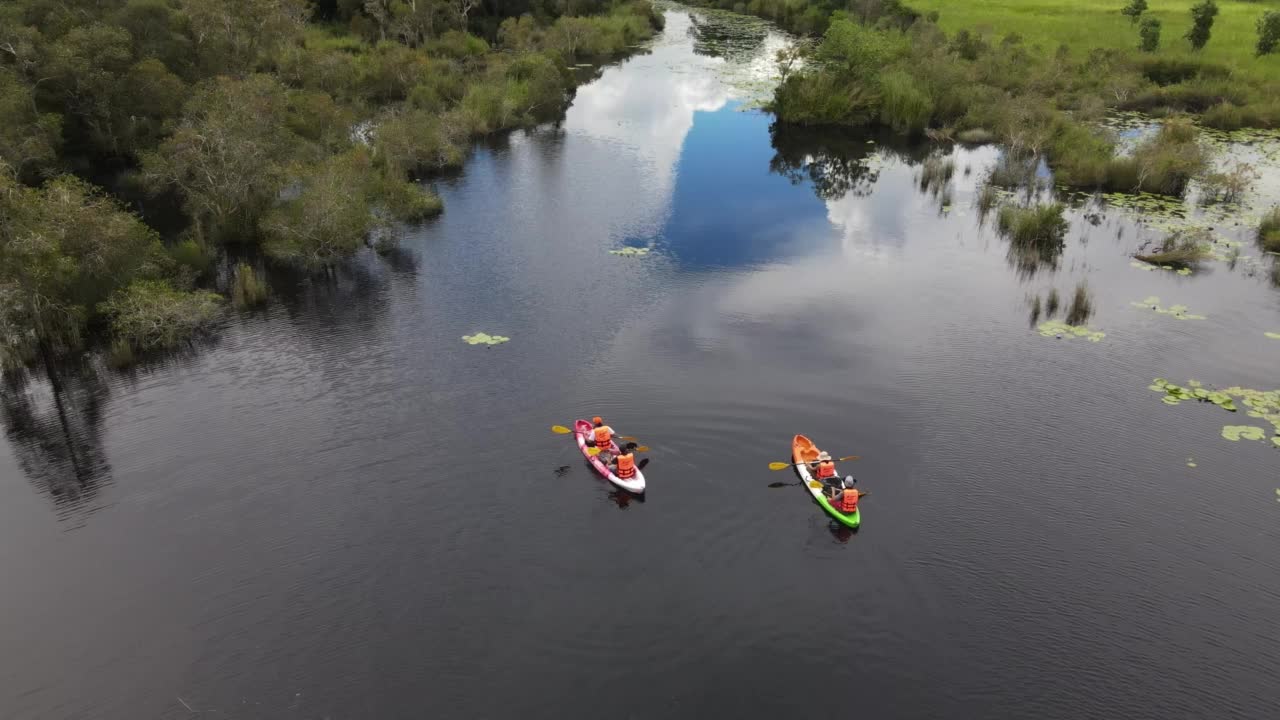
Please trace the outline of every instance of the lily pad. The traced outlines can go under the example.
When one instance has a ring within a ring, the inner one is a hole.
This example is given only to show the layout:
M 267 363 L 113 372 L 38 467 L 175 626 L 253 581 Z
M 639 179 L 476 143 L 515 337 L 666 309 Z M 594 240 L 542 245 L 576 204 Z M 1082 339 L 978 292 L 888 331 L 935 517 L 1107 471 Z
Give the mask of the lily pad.
M 507 342 L 511 339 L 508 337 L 497 335 L 492 336 L 486 333 L 478 333 L 470 336 L 462 336 L 462 340 L 472 345 L 495 345 Z
M 1268 331 L 1264 333 L 1266 337 L 1271 339 L 1280 340 L 1280 333 L 1277 333 Z
M 642 257 L 648 255 L 651 249 L 647 248 L 625 247 L 620 249 L 610 250 L 609 253 L 615 255 L 627 257 Z
M 1060 321 L 1047 321 L 1037 326 L 1039 334 L 1045 337 L 1056 337 L 1060 339 L 1079 337 L 1085 338 L 1092 342 L 1100 342 L 1105 336 L 1105 332 L 1095 331 L 1083 326 L 1073 326 Z
M 1193 314 L 1188 312 L 1189 308 L 1185 305 L 1177 304 L 1171 306 L 1167 308 L 1161 306 L 1157 296 L 1150 296 L 1140 301 L 1136 301 L 1129 303 L 1133 306 L 1152 310 L 1160 314 L 1170 315 L 1177 319 L 1184 320 L 1196 320 L 1207 319 L 1204 315 Z
M 1242 425 L 1232 426 L 1223 426 L 1222 432 L 1222 436 L 1226 439 L 1234 442 L 1242 439 L 1249 440 L 1261 440 L 1265 437 L 1263 429 L 1255 426 Z

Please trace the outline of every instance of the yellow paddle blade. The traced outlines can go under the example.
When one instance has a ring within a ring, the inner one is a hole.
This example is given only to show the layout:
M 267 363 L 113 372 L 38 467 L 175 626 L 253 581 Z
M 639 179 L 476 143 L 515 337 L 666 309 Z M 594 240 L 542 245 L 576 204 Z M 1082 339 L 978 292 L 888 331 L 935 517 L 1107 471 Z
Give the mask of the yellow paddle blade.
M 573 431 L 566 427 L 561 425 L 553 425 L 551 428 L 552 432 L 559 434 L 569 434 Z
M 821 489 L 823 486 L 821 482 L 817 481 L 810 481 L 808 484 L 810 488 L 817 489 Z
M 838 458 L 837 461 L 842 461 L 859 460 L 861 456 L 854 455 L 850 455 L 852 456 L 847 456 Z
M 617 436 L 617 438 L 625 441 L 634 442 L 638 442 L 638 438 L 631 436 Z
M 634 452 L 647 452 L 651 449 L 647 446 L 639 446 L 633 449 Z
M 776 471 L 785 469 L 794 465 L 786 463 L 780 462 L 771 462 L 769 465 L 770 470 Z
M 589 456 L 596 456 L 600 453 L 600 449 L 596 447 L 590 447 L 586 449 Z

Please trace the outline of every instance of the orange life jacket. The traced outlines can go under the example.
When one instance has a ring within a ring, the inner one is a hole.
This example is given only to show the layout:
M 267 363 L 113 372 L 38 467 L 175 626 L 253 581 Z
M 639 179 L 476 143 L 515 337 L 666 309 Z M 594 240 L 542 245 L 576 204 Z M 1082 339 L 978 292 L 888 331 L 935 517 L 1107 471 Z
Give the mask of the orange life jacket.
M 835 477 L 836 473 L 836 470 L 834 462 L 830 461 L 819 463 L 817 479 L 821 480 Z
M 857 509 L 859 493 L 857 489 L 845 489 L 839 499 L 837 509 L 844 513 L 849 514 L 855 512 Z
M 607 427 L 601 426 L 594 429 L 594 440 L 597 448 L 603 451 L 610 449 L 612 442 L 612 435 Z
M 617 470 L 616 474 L 619 479 L 629 479 L 635 476 L 636 470 L 634 459 L 634 455 L 630 453 L 617 456 Z

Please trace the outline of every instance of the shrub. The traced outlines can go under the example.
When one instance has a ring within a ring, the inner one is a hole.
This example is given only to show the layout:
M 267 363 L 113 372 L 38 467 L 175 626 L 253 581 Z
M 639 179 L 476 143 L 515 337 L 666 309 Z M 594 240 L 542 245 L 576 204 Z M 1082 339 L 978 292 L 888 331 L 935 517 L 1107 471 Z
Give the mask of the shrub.
M 1184 37 L 1188 40 L 1194 50 L 1201 50 L 1207 43 L 1210 38 L 1211 31 L 1216 15 L 1220 12 L 1215 0 L 1203 0 L 1190 8 L 1193 24 Z
M 1207 173 L 1200 181 L 1200 202 L 1204 204 L 1237 202 L 1242 198 L 1258 175 L 1252 166 L 1245 163 L 1236 163 L 1230 170 L 1218 171 Z
M 1143 76 L 1160 86 L 1166 86 L 1198 78 L 1213 79 L 1224 79 L 1230 76 L 1231 72 L 1229 68 L 1215 63 L 1208 63 L 1198 59 L 1184 58 L 1167 58 L 1154 57 L 1142 59 L 1138 67 Z
M 892 71 L 883 75 L 880 80 L 880 88 L 882 99 L 880 110 L 880 121 L 897 132 L 910 133 L 918 133 L 927 126 L 934 110 L 934 104 L 926 90 L 920 87 L 910 75 L 901 71 Z
M 437 39 L 427 44 L 427 49 L 431 54 L 455 59 L 462 59 L 478 57 L 483 55 L 489 51 L 489 46 L 483 39 L 458 30 L 448 30 Z
M 198 279 L 208 276 L 213 267 L 214 257 L 207 247 L 193 239 L 185 239 L 168 248 L 169 254 L 180 268 L 185 269 L 191 279 Z
M 1064 245 L 1064 237 L 1069 225 L 1062 215 L 1065 206 L 1058 203 L 1026 207 L 1007 205 L 1001 207 L 997 219 L 997 229 L 1015 245 L 1023 248 L 1039 250 L 1042 254 L 1049 253 L 1056 255 Z
M 205 291 L 181 292 L 162 280 L 141 280 L 134 282 L 103 303 L 102 310 L 110 319 L 111 330 L 117 341 L 127 343 L 131 348 L 142 351 L 160 350 L 172 348 L 213 324 L 218 318 L 222 299 L 216 294 Z
M 995 135 L 991 132 L 982 128 L 971 128 L 957 133 L 957 140 L 963 143 L 975 145 L 987 144 L 995 141 Z
M 385 113 L 375 121 L 372 146 L 375 162 L 391 175 L 406 179 L 410 173 L 422 170 L 435 170 L 460 166 L 465 156 L 466 127 L 461 115 L 450 113 L 440 115 L 418 110 L 404 110 Z
M 1158 49 L 1160 41 L 1161 23 L 1158 19 L 1150 17 L 1142 19 L 1139 29 L 1140 40 L 1139 49 L 1144 52 L 1154 52 Z
M 1183 119 L 1172 119 L 1164 123 L 1156 135 L 1138 146 L 1135 150 L 1132 160 L 1137 164 L 1138 188 L 1149 192 L 1181 196 L 1192 178 L 1202 173 L 1208 165 L 1208 156 L 1197 140 L 1198 131 L 1190 121 Z
M 1154 252 L 1145 254 L 1135 254 L 1135 259 L 1152 264 L 1179 268 L 1190 268 L 1212 255 L 1208 246 L 1211 239 L 1205 230 L 1180 230 L 1168 236 L 1161 247 Z
M 1280 253 L 1280 205 L 1276 205 L 1261 219 L 1257 234 L 1258 240 L 1264 249 L 1269 252 Z
M 1257 21 L 1257 30 L 1258 38 L 1255 52 L 1258 57 L 1272 53 L 1280 43 L 1280 10 L 1266 11 Z
M 246 262 L 241 262 L 235 268 L 231 291 L 232 303 L 236 308 L 245 309 L 260 305 L 266 301 L 268 296 L 268 289 L 265 276 Z
M 1121 13 L 1129 18 L 1131 24 L 1136 24 L 1139 20 L 1142 14 L 1147 10 L 1148 6 L 1147 0 L 1130 0 L 1129 4 L 1122 9 Z

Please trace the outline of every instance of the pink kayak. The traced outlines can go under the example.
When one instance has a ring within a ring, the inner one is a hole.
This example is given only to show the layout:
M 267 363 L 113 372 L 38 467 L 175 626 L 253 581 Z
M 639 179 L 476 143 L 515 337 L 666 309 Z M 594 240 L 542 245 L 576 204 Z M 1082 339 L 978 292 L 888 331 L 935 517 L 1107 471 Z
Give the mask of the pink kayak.
M 623 479 L 614 474 L 606 464 L 596 457 L 588 454 L 588 439 L 591 435 L 594 426 L 589 422 L 582 419 L 575 421 L 574 427 L 576 440 L 580 450 L 600 475 L 604 477 L 617 486 L 636 494 L 642 494 L 645 490 L 645 479 L 638 466 L 633 478 Z M 616 441 L 611 444 L 611 450 L 615 455 L 620 451 Z

